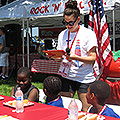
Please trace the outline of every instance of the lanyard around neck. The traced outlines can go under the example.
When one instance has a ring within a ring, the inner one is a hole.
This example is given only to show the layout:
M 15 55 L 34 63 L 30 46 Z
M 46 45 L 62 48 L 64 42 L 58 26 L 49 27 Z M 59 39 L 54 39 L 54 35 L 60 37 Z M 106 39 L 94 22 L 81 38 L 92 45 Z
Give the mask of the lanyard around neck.
M 69 43 L 70 31 L 68 31 L 68 35 L 67 48 L 68 48 L 71 50 L 74 42 L 78 33 L 78 32 L 80 28 L 80 26 L 78 26 L 78 29 L 76 34 L 74 38 L 70 47 L 70 49 L 69 47 Z

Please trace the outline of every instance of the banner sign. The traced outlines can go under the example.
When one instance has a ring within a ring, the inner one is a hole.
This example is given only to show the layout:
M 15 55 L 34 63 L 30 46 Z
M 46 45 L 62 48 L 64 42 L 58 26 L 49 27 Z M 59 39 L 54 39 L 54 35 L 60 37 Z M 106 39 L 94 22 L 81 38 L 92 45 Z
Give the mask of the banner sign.
M 29 6 L 28 10 L 27 8 L 27 14 L 28 12 L 30 16 L 40 16 L 53 15 L 62 14 L 64 10 L 65 6 L 65 3 L 69 0 L 50 0 L 50 1 L 39 3 L 41 4 L 36 4 Z M 91 0 L 77 0 L 79 9 L 80 9 L 81 14 L 89 13 L 89 11 L 91 4 Z M 114 1 L 112 0 L 103 0 L 103 4 L 104 8 L 108 10 L 109 9 L 111 9 L 111 5 L 112 6 L 114 5 Z

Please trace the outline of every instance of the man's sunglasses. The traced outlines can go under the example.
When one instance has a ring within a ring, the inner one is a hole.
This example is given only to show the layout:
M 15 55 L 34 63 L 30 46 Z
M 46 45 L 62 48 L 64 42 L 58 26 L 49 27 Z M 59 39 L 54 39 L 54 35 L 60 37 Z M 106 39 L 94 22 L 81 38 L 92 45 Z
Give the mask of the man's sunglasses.
M 62 24 L 63 22 L 63 25 L 67 26 L 69 23 L 69 26 L 73 26 L 74 24 L 77 20 L 77 19 L 76 17 L 75 21 L 71 21 L 67 22 L 63 19 Z
M 21 80 L 17 79 L 18 82 L 23 82 L 23 83 L 27 81 L 27 79 Z

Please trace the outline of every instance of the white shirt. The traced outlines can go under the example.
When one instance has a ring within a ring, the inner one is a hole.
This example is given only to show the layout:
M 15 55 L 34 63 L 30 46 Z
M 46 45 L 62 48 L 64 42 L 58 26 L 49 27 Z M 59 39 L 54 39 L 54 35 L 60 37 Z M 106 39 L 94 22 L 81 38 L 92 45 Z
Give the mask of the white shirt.
M 89 50 L 95 46 L 97 46 L 97 41 L 95 33 L 93 31 L 82 26 L 80 26 L 80 28 L 78 32 L 78 34 L 77 32 L 73 33 L 70 32 L 69 41 L 69 48 L 70 48 L 74 38 L 75 38 L 75 36 L 77 37 L 76 38 L 74 42 L 72 47 L 71 52 L 75 53 L 75 51 L 78 51 L 78 54 L 81 56 L 87 57 L 88 55 Z M 77 81 L 83 83 L 90 83 L 96 80 L 95 79 L 93 72 L 92 64 L 87 64 L 79 61 L 73 60 L 71 61 L 75 63 L 73 64 L 72 64 L 70 68 L 69 75 L 68 74 L 67 79 L 74 80 L 72 81 Z M 57 49 L 60 50 L 66 50 L 67 46 L 68 34 L 68 29 L 66 29 L 60 33 L 58 37 L 58 44 Z M 62 60 L 65 61 L 65 60 L 66 59 Z M 75 35 L 77 34 L 77 36 Z

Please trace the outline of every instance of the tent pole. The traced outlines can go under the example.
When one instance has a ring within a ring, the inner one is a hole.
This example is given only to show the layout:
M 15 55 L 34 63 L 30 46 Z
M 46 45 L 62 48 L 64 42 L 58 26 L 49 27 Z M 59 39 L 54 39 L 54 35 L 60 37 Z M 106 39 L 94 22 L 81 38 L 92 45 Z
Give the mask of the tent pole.
M 32 27 L 30 27 L 31 39 L 32 37 Z
M 27 20 L 27 66 L 29 69 L 29 17 Z
M 24 48 L 24 19 L 23 17 L 22 21 L 23 33 L 22 40 L 22 44 L 23 56 L 22 54 L 23 62 L 23 68 L 25 65 L 24 60 L 25 62 L 24 57 L 24 53 L 25 55 Z
M 114 5 L 113 14 L 113 51 L 115 51 L 115 7 Z

